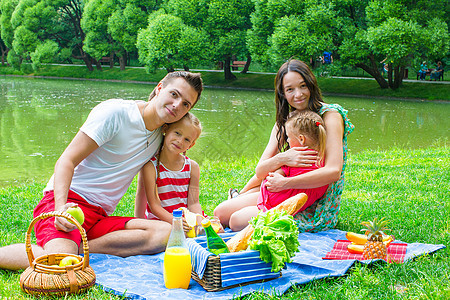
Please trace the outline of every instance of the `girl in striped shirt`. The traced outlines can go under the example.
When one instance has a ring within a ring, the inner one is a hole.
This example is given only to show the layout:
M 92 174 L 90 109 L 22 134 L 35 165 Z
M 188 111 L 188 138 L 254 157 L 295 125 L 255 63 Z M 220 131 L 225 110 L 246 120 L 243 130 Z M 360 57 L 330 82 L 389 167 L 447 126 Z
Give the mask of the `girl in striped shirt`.
M 164 125 L 163 130 L 163 139 L 159 153 L 143 166 L 142 173 L 146 198 L 136 199 L 135 212 L 136 217 L 149 219 L 160 220 L 172 223 L 172 211 L 186 206 L 191 212 L 202 214 L 202 210 L 199 200 L 199 166 L 196 162 L 185 156 L 186 151 L 194 145 L 196 140 L 200 135 L 202 130 L 200 122 L 192 113 L 187 113 L 182 119 L 174 123 Z M 185 221 L 185 231 L 190 229 Z

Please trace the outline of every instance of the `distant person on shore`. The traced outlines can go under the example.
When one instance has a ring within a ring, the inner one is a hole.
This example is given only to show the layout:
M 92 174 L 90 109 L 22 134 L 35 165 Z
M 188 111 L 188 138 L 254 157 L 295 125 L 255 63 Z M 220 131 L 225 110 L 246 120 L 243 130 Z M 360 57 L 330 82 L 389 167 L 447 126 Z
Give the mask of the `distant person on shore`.
M 426 78 L 426 74 L 428 70 L 428 67 L 426 61 L 423 61 L 421 65 L 420 64 L 419 76 L 420 80 L 425 80 Z
M 56 211 L 65 212 L 68 208 L 76 205 L 83 210 L 85 218 L 83 226 L 89 241 L 89 248 L 92 253 L 102 253 L 125 257 L 133 255 L 158 253 L 164 250 L 171 228 L 170 223 L 126 217 L 111 216 L 122 197 L 137 174 L 156 152 L 161 144 L 162 136 L 161 125 L 178 121 L 195 105 L 201 94 L 203 87 L 200 75 L 184 71 L 170 73 L 160 81 L 150 95 L 148 101 L 138 101 L 113 99 L 102 102 L 94 108 L 72 141 L 67 147 L 56 163 L 54 173 L 44 190 L 44 196 L 34 209 L 33 216 L 38 216 L 42 213 Z M 53 253 L 67 253 L 76 254 L 80 252 L 81 236 L 76 226 L 62 217 L 39 220 L 35 225 L 36 245 L 32 245 L 32 251 L 36 257 Z M 14 244 L 0 248 L 0 269 L 25 269 L 29 264 L 24 244 Z
M 224 226 L 233 227 L 231 216 L 237 211 L 244 209 L 251 209 L 256 206 L 262 181 L 266 179 L 265 187 L 271 192 L 276 192 L 291 189 L 309 189 L 329 185 L 326 194 L 305 210 L 297 213 L 294 217 L 301 232 L 310 231 L 315 232 L 334 228 L 337 223 L 340 204 L 340 197 L 342 193 L 347 155 L 347 136 L 353 131 L 354 127 L 347 116 L 347 111 L 337 104 L 328 104 L 324 103 L 316 78 L 309 68 L 304 62 L 297 60 L 290 60 L 281 66 L 276 76 L 275 83 L 276 122 L 272 130 L 269 141 L 256 168 L 256 173 L 248 182 L 242 190 L 229 189 L 232 198 L 219 204 L 214 211 L 214 215 L 218 217 Z M 317 152 L 303 147 L 289 148 L 285 125 L 290 111 L 312 111 L 317 113 L 322 117 L 327 133 L 324 166 L 312 171 L 292 177 L 285 177 L 275 173 L 281 166 L 298 167 L 310 167 L 317 162 Z
M 332 53 L 328 51 L 324 51 L 322 58 L 322 62 L 324 65 L 328 65 L 333 63 L 333 58 Z
M 436 69 L 431 72 L 430 77 L 430 81 L 433 80 L 435 81 L 439 79 L 439 77 L 443 74 L 444 68 L 443 70 L 442 62 L 438 60 Z

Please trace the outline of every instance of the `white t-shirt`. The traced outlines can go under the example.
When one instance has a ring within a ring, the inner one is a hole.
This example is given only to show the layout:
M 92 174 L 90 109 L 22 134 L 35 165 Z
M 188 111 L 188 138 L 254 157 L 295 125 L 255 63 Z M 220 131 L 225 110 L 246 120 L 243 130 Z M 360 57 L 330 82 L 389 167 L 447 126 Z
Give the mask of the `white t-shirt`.
M 80 195 L 89 203 L 103 208 L 108 215 L 112 214 L 120 200 L 127 190 L 132 181 L 144 164 L 154 156 L 162 141 L 161 128 L 149 132 L 145 127 L 141 113 L 135 101 L 118 99 L 110 99 L 99 104 L 91 111 L 86 121 L 79 130 L 83 132 L 95 141 L 99 147 L 80 163 L 75 169 L 70 189 Z M 44 191 L 53 190 L 54 182 L 53 175 Z

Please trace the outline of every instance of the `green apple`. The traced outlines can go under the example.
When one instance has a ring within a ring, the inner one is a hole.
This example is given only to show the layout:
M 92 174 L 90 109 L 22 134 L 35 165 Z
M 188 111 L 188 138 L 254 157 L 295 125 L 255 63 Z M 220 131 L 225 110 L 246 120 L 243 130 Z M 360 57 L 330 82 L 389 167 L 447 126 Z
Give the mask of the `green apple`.
M 60 267 L 64 267 L 70 265 L 74 265 L 80 263 L 80 260 L 77 258 L 73 256 L 67 256 L 61 260 L 59 264 Z
M 73 207 L 68 208 L 66 212 L 73 216 L 80 224 L 81 226 L 84 222 L 84 214 L 81 208 L 77 206 L 73 206 Z

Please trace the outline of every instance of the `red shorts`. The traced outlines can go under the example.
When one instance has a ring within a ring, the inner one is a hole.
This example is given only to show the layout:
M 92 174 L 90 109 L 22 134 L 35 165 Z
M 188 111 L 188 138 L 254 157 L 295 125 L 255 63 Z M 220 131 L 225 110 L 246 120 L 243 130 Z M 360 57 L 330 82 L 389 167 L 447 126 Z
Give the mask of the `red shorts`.
M 83 211 L 85 218 L 85 220 L 82 226 L 85 229 L 88 240 L 92 240 L 114 231 L 125 229 L 125 226 L 128 221 L 135 218 L 131 217 L 108 216 L 104 210 L 101 207 L 90 204 L 80 196 L 73 191 L 69 191 L 67 202 L 74 203 L 78 205 Z M 61 231 L 56 229 L 54 225 L 54 217 L 37 221 L 35 225 L 35 232 L 37 244 L 42 247 L 49 241 L 56 238 L 65 238 L 74 241 L 80 248 L 81 240 L 81 233 L 76 229 L 70 232 Z M 46 193 L 42 199 L 35 208 L 33 214 L 34 218 L 45 212 L 51 212 L 55 210 L 54 193 L 51 191 Z

